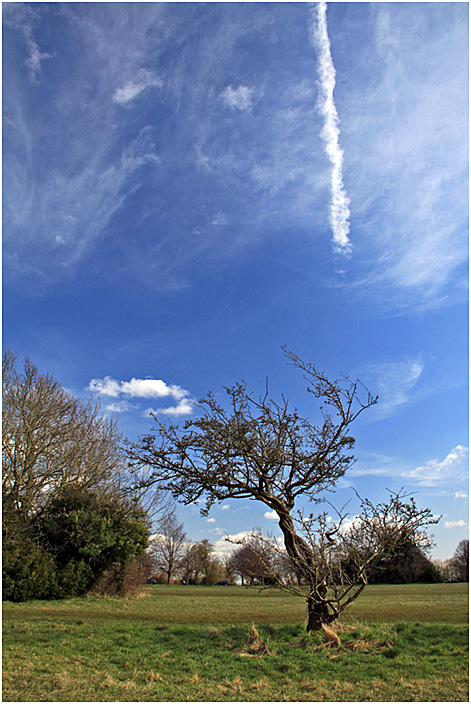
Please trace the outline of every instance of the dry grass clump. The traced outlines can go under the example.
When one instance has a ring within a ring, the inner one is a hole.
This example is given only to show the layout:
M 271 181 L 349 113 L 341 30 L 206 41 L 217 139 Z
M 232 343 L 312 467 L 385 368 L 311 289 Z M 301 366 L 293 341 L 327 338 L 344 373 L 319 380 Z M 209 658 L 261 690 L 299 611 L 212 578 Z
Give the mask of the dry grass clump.
M 335 645 L 339 646 L 341 642 L 337 634 L 330 628 L 324 624 L 322 624 L 321 628 L 324 634 L 326 641 L 326 645 L 331 646 Z
M 225 694 L 234 693 L 238 694 L 242 694 L 244 687 L 244 682 L 240 676 L 237 676 L 231 680 L 226 678 L 219 686 L 218 684 L 218 689 Z
M 268 641 L 264 642 L 257 629 L 253 623 L 248 634 L 246 642 L 238 652 L 241 657 L 262 657 L 262 656 L 270 653 L 268 646 Z

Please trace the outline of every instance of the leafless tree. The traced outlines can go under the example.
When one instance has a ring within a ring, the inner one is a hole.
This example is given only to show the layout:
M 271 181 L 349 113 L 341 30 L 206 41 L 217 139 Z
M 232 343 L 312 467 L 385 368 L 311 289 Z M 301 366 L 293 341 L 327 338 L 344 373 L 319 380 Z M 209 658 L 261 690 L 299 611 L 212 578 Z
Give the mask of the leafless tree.
M 3 438 L 2 442 L 3 494 L 8 496 L 17 510 L 31 517 L 40 513 L 48 502 L 57 495 L 68 484 L 96 490 L 102 486 L 119 488 L 126 466 L 120 447 L 121 435 L 114 421 L 104 416 L 98 403 L 80 401 L 68 392 L 49 374 L 41 374 L 27 357 L 22 372 L 17 371 L 15 354 L 8 350 L 3 353 Z
M 167 578 L 167 584 L 169 584 L 176 571 L 184 552 L 186 537 L 183 524 L 179 523 L 175 511 L 173 510 L 163 514 L 157 524 L 157 534 L 151 539 L 148 553 L 152 562 L 156 569 L 164 573 Z
M 241 546 L 234 551 L 228 560 L 229 568 L 234 572 L 240 576 L 243 585 L 246 580 L 252 586 L 256 583 L 261 585 L 277 583 L 279 579 L 277 552 L 269 538 L 264 538 L 260 532 L 255 532 L 246 539 L 240 542 Z
M 387 505 L 376 508 L 365 501 L 363 527 L 356 532 L 356 579 L 341 593 L 330 595 L 326 570 L 331 562 L 332 547 L 337 542 L 325 517 L 311 523 L 304 521 L 299 529 L 292 514 L 299 497 L 318 503 L 353 464 L 354 439 L 350 434 L 350 426 L 362 412 L 377 402 L 359 381 L 351 381 L 347 376 L 331 381 L 313 365 L 304 363 L 296 354 L 284 350 L 290 362 L 303 373 L 308 385 L 307 390 L 320 402 L 320 418 L 317 425 L 290 409 L 288 401 L 283 396 L 281 404 L 274 402 L 267 394 L 255 400 L 242 382 L 227 390 L 230 408 L 227 412 L 211 393 L 199 403 L 203 415 L 195 420 L 187 420 L 183 427 L 162 424 L 156 417 L 157 434 L 145 436 L 129 450 L 130 462 L 149 467 L 144 486 L 165 486 L 183 503 L 192 503 L 204 496 L 207 501 L 202 513 L 207 513 L 214 502 L 234 498 L 247 498 L 261 501 L 277 514 L 286 552 L 304 584 L 308 608 L 308 629 L 330 624 L 363 589 L 367 567 L 381 552 L 382 526 L 394 520 L 398 530 L 417 531 L 431 520 L 430 511 L 421 512 L 403 495 L 395 495 Z
M 450 566 L 455 578 L 462 582 L 469 582 L 469 540 L 464 538 L 458 545 L 450 562 Z

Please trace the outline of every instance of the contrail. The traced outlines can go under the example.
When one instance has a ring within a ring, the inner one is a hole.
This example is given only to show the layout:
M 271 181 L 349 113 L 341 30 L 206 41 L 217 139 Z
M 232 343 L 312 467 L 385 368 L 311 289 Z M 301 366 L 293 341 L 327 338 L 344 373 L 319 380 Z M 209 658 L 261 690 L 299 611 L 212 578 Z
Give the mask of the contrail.
M 333 64 L 327 27 L 327 2 L 318 2 L 311 6 L 310 34 L 312 42 L 318 54 L 318 68 L 320 93 L 318 101 L 318 109 L 324 120 L 321 137 L 325 143 L 325 151 L 332 165 L 331 186 L 330 215 L 329 219 L 333 235 L 332 239 L 334 252 L 350 256 L 353 247 L 348 236 L 350 228 L 349 220 L 350 212 L 349 207 L 350 201 L 346 193 L 343 182 L 343 152 L 339 143 L 340 130 L 338 126 L 339 120 L 333 96 L 335 85 L 335 68 Z

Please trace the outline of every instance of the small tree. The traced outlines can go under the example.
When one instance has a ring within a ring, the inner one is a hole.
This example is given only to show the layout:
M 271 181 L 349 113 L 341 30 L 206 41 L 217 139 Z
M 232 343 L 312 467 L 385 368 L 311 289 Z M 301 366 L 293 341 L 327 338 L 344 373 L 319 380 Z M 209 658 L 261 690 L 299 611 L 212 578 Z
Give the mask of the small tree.
M 260 585 L 278 583 L 279 579 L 278 563 L 276 560 L 276 551 L 272 543 L 267 539 L 263 538 L 260 532 L 255 532 L 250 537 L 243 541 L 241 546 L 233 552 L 229 560 L 229 565 L 230 569 L 241 577 L 242 586 L 244 584 L 244 580 L 248 580 L 250 585 L 257 583 Z
M 157 524 L 157 534 L 152 538 L 149 550 L 150 557 L 156 568 L 163 572 L 166 576 L 167 585 L 169 584 L 176 571 L 184 552 L 186 537 L 183 524 L 179 523 L 175 511 L 171 510 L 163 515 L 159 520 Z
M 292 412 L 285 397 L 279 405 L 266 395 L 255 400 L 242 382 L 227 390 L 230 408 L 227 412 L 211 393 L 199 403 L 204 415 L 197 419 L 186 421 L 183 427 L 165 425 L 156 418 L 157 434 L 142 437 L 139 443 L 129 448 L 130 462 L 149 467 L 146 484 L 166 487 L 182 502 L 190 504 L 204 495 L 206 503 L 203 513 L 207 513 L 214 502 L 234 498 L 247 498 L 261 501 L 277 514 L 286 552 L 305 586 L 308 609 L 308 630 L 331 623 L 360 592 L 366 582 L 366 571 L 383 552 L 384 526 L 400 534 L 418 531 L 433 520 L 429 511 L 420 511 L 403 495 L 395 495 L 388 504 L 376 508 L 367 502 L 363 504 L 363 529 L 355 534 L 358 546 L 355 552 L 355 578 L 345 591 L 331 599 L 328 593 L 328 574 L 332 550 L 332 532 L 322 516 L 317 521 L 296 525 L 293 513 L 298 498 L 319 502 L 326 491 L 331 490 L 352 464 L 354 439 L 350 434 L 350 426 L 362 412 L 377 402 L 358 380 L 354 382 L 347 377 L 331 381 L 311 364 L 305 364 L 295 353 L 284 351 L 292 364 L 303 372 L 310 393 L 320 401 L 321 418 L 317 425 L 300 416 L 295 408 Z

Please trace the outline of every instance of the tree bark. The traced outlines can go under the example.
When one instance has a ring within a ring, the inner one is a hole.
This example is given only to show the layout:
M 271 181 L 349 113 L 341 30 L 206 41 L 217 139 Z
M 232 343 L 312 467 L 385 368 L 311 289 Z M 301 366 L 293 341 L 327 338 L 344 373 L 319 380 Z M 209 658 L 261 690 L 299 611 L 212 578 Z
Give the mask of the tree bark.
M 307 598 L 308 616 L 307 630 L 308 632 L 319 629 L 330 624 L 334 620 L 335 616 L 329 612 L 328 604 L 311 593 Z

